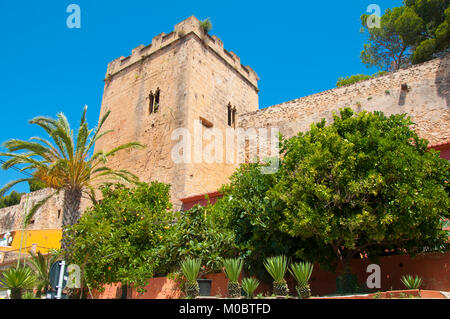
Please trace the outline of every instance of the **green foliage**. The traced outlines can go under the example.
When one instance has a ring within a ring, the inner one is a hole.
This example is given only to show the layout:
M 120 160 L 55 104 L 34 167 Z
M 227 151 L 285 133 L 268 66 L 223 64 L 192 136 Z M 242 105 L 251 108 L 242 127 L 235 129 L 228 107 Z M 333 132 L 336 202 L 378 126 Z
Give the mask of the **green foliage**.
M 39 299 L 32 291 L 28 291 L 26 292 L 22 295 L 22 299 Z
M 38 180 L 32 180 L 32 179 L 28 181 L 29 187 L 30 192 L 33 192 L 46 188 L 46 184 Z
M 287 256 L 281 255 L 280 256 L 272 257 L 267 258 L 265 262 L 264 263 L 265 268 L 272 278 L 273 278 L 274 282 L 280 283 L 281 282 L 285 282 L 284 278 L 287 270 L 288 265 L 288 261 L 286 257 Z
M 290 271 L 293 276 L 299 284 L 307 284 L 311 276 L 313 269 L 313 264 L 309 262 L 298 262 L 300 263 L 295 263 L 291 264 L 291 268 Z
M 449 0 L 406 0 L 402 6 L 386 10 L 380 20 L 380 28 L 367 28 L 367 21 L 370 15 L 365 15 L 361 16 L 361 21 L 365 30 L 368 35 L 368 43 L 364 45 L 364 50 L 361 54 L 362 61 L 369 66 L 375 66 L 385 70 L 392 69 L 396 70 L 407 65 L 411 62 L 414 64 L 423 62 L 433 58 L 434 54 L 438 52 L 447 50 L 450 43 L 449 31 L 450 21 Z
M 334 123 L 325 127 L 325 120 L 311 126 L 311 130 L 284 141 L 282 147 L 283 157 L 276 184 L 269 192 L 270 197 L 285 202 L 284 219 L 280 228 L 290 235 L 322 242 L 321 246 L 328 246 L 343 263 L 346 269 L 352 257 L 360 250 L 371 256 L 377 256 L 385 249 L 406 249 L 409 254 L 423 251 L 424 247 L 443 249 L 448 235 L 442 228 L 442 220 L 450 217 L 449 208 L 450 201 L 448 195 L 449 163 L 439 157 L 437 152 L 427 150 L 427 141 L 421 139 L 409 126 L 413 123 L 403 115 L 394 115 L 387 117 L 379 112 L 362 112 L 354 116 L 353 110 L 346 108 L 333 116 Z M 317 254 L 308 260 L 316 261 Z
M 161 242 L 159 249 L 159 255 L 164 257 L 158 270 L 158 274 L 164 275 L 175 270 L 180 260 L 187 258 L 199 258 L 203 264 L 202 272 L 207 272 L 220 271 L 223 258 L 231 257 L 235 255 L 236 251 L 233 246 L 233 234 L 229 231 L 223 228 L 222 223 L 219 216 L 211 213 L 212 206 L 204 207 L 197 205 L 189 210 L 181 213 L 176 222 Z
M 188 258 L 184 260 L 183 260 L 180 266 L 183 274 L 186 278 L 188 282 L 196 282 L 198 277 L 199 272 L 201 267 L 201 260 L 199 259 L 194 259 Z
M 340 87 L 347 85 L 353 84 L 361 81 L 381 76 L 387 73 L 388 72 L 381 71 L 371 75 L 358 74 L 345 77 L 340 77 L 337 82 L 335 86 Z
M 247 298 L 253 299 L 255 290 L 257 289 L 260 283 L 256 278 L 252 277 L 247 277 L 249 278 L 244 278 L 241 283 L 242 289 L 245 291 Z
M 401 277 L 402 284 L 403 283 L 407 289 L 419 289 L 422 284 L 423 281 L 421 277 L 417 276 L 417 275 L 414 277 L 410 275 L 405 275 Z
M 50 285 L 49 275 L 51 266 L 54 262 L 56 262 L 59 256 L 56 251 L 52 251 L 46 256 L 45 256 L 39 252 L 36 254 L 31 254 L 31 259 L 28 260 L 28 262 L 35 273 L 37 286 L 37 294 L 39 297 L 42 293 L 46 293 Z
M 140 287 L 145 285 L 147 279 L 151 278 L 166 256 L 160 255 L 158 248 L 166 235 L 170 232 L 170 226 L 174 219 L 174 215 L 170 210 L 172 206 L 170 202 L 169 185 L 156 182 L 150 184 L 140 183 L 134 188 L 130 189 L 121 184 L 112 185 L 108 184 L 101 188 L 103 200 L 86 211 L 78 224 L 68 228 L 67 233 L 70 244 L 69 253 L 72 257 L 70 262 L 79 265 L 85 272 L 86 279 L 91 288 L 98 288 L 105 284 L 119 282 Z
M 240 258 L 229 258 L 231 259 L 227 259 L 223 260 L 223 263 L 224 271 L 227 277 L 230 282 L 238 282 L 238 280 L 242 270 L 244 264 L 242 259 Z
M 0 197 L 0 208 L 10 207 L 11 206 L 18 205 L 20 202 L 23 193 L 18 193 L 15 191 L 13 191 L 8 195 Z
M 200 26 L 203 31 L 204 31 L 206 35 L 207 34 L 211 31 L 212 27 L 212 24 L 209 18 L 206 19 L 200 22 Z
M 13 267 L 3 272 L 0 281 L 0 290 L 11 290 L 11 299 L 22 299 L 22 290 L 32 288 L 36 280 L 33 271 L 28 267 L 21 267 Z
M 267 197 L 266 193 L 274 183 L 274 175 L 261 173 L 261 164 L 242 164 L 231 177 L 231 184 L 222 186 L 221 193 L 225 195 L 215 203 L 213 213 L 219 222 L 234 235 L 234 242 L 240 253 L 240 257 L 245 259 L 250 272 L 257 273 L 259 278 L 263 278 L 265 271 L 261 266 L 266 257 L 281 253 L 286 255 L 296 251 L 291 248 L 294 243 L 289 235 L 283 233 L 278 229 L 283 217 L 278 202 Z

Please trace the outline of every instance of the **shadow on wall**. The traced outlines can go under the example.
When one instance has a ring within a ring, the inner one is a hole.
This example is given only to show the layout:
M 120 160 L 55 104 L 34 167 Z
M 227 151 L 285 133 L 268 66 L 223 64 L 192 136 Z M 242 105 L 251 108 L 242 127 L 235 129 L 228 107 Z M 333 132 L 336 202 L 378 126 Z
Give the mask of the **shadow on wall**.
M 447 108 L 450 108 L 449 99 L 450 101 L 450 83 L 449 85 L 450 79 L 449 69 L 450 59 L 450 54 L 447 54 L 446 56 L 440 59 L 438 71 L 436 73 L 435 83 L 437 88 L 437 93 L 439 97 L 445 98 L 446 102 Z

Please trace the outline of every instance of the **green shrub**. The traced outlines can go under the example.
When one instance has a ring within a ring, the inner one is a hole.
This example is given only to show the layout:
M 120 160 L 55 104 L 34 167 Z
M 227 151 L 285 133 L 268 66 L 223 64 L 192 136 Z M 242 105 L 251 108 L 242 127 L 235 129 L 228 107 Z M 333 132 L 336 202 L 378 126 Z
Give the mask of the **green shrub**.
M 260 283 L 257 279 L 253 277 L 248 277 L 250 278 L 245 278 L 243 279 L 241 284 L 243 289 L 245 292 L 247 297 L 251 299 L 253 299 L 255 290 L 257 289 Z
M 401 277 L 401 281 L 405 286 L 408 289 L 419 289 L 422 284 L 422 278 L 416 275 L 415 277 L 414 277 L 410 275 L 406 275 Z
M 280 296 L 288 296 L 289 292 L 286 282 L 284 278 L 287 270 L 288 265 L 288 261 L 286 256 L 280 255 L 282 256 L 271 257 L 266 259 L 264 265 L 267 271 L 273 279 L 273 291 L 275 295 Z
M 200 26 L 203 31 L 204 31 L 206 35 L 207 34 L 211 31 L 212 27 L 212 24 L 209 18 L 206 19 L 200 22 Z
M 0 290 L 11 290 L 11 299 L 22 299 L 23 290 L 27 289 L 32 288 L 36 280 L 33 271 L 28 267 L 24 267 L 20 266 L 18 267 L 13 267 L 3 272 L 0 281 Z

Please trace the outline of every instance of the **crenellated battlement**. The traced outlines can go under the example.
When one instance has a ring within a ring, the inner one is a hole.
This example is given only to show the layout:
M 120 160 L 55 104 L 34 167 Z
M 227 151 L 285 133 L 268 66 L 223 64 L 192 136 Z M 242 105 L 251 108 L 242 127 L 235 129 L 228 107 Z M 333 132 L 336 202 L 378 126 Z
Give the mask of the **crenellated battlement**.
M 132 55 L 125 57 L 121 56 L 108 64 L 106 79 L 110 78 L 119 72 L 137 63 L 150 56 L 156 52 L 170 45 L 184 37 L 193 34 L 202 40 L 203 44 L 212 50 L 230 66 L 236 70 L 239 74 L 247 80 L 257 89 L 258 85 L 257 83 L 259 79 L 255 71 L 249 66 L 242 65 L 239 57 L 233 51 L 228 51 L 224 48 L 223 43 L 218 37 L 205 34 L 200 25 L 200 21 L 193 15 L 185 20 L 175 25 L 174 30 L 168 34 L 162 33 L 154 37 L 151 43 L 146 46 L 140 45 L 132 50 Z

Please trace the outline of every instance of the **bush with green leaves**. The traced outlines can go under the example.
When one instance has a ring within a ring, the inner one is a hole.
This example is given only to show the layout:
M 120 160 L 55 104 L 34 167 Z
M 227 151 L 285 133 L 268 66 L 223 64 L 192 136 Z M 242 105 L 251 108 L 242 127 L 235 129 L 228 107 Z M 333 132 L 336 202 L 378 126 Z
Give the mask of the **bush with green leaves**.
M 172 224 L 170 229 L 167 234 L 162 240 L 158 248 L 158 255 L 162 256 L 160 265 L 157 270 L 157 274 L 164 275 L 176 271 L 180 260 L 187 258 L 197 258 L 201 260 L 203 274 L 210 272 L 217 272 L 221 270 L 222 264 L 222 259 L 234 256 L 237 252 L 233 245 L 233 233 L 228 230 L 224 229 L 220 221 L 211 212 L 211 206 L 203 207 L 197 205 L 187 211 L 181 212 L 177 217 L 176 222 Z
M 3 208 L 12 206 L 17 205 L 20 203 L 23 193 L 19 193 L 15 191 L 12 191 L 9 195 L 3 196 L 0 197 L 0 208 Z
M 36 278 L 32 269 L 26 266 L 20 266 L 16 267 L 12 267 L 8 269 L 1 274 L 0 283 L 0 290 L 11 290 L 11 299 L 22 299 L 22 295 L 24 290 L 31 289 L 36 282 Z
M 244 278 L 241 283 L 242 289 L 245 291 L 247 298 L 252 299 L 254 298 L 254 293 L 258 287 L 260 283 L 259 280 L 253 277 L 246 277 L 248 278 Z
M 244 264 L 242 258 L 231 258 L 223 260 L 223 265 L 224 271 L 228 279 L 228 293 L 231 298 L 237 298 L 241 297 L 241 288 L 239 282 L 239 278 Z
M 288 260 L 286 256 L 280 255 L 281 256 L 271 257 L 267 258 L 264 264 L 267 271 L 273 279 L 273 293 L 277 296 L 289 296 L 289 290 L 285 279 L 284 279 L 288 266 Z
M 310 131 L 299 134 L 281 143 L 283 156 L 276 183 L 268 193 L 270 197 L 283 201 L 285 205 L 281 230 L 291 235 L 320 242 L 322 247 L 328 247 L 335 253 L 335 260 L 341 261 L 346 272 L 350 273 L 350 262 L 357 253 L 364 252 L 371 258 L 379 256 L 386 249 L 405 249 L 410 256 L 422 251 L 426 248 L 430 250 L 446 250 L 448 234 L 443 228 L 443 221 L 450 217 L 449 207 L 450 203 L 449 193 L 450 163 L 440 157 L 437 151 L 427 149 L 428 142 L 422 139 L 411 128 L 411 119 L 399 114 L 388 117 L 380 112 L 369 113 L 364 111 L 356 114 L 348 107 L 333 116 L 333 123 L 327 126 L 325 121 L 312 125 Z M 318 256 L 306 259 L 316 262 Z
M 87 210 L 79 222 L 67 230 L 68 238 L 72 244 L 69 251 L 71 258 L 70 262 L 80 266 L 86 280 L 91 288 L 100 288 L 106 284 L 120 282 L 124 285 L 132 285 L 140 289 L 146 285 L 148 279 L 152 278 L 165 257 L 159 254 L 158 248 L 169 233 L 175 216 L 171 211 L 172 206 L 170 202 L 169 185 L 153 181 L 151 184 L 141 183 L 131 189 L 121 184 L 107 184 L 101 188 L 103 200 Z
M 345 77 L 342 77 L 338 78 L 338 80 L 336 84 L 336 87 L 341 87 L 343 86 L 352 84 L 369 79 L 370 79 L 381 76 L 387 73 L 387 72 L 382 71 L 376 73 L 372 75 L 358 74 Z
M 313 269 L 313 264 L 309 262 L 300 262 L 291 264 L 290 271 L 292 275 L 295 279 L 297 283 L 296 289 L 298 294 L 300 298 L 305 299 L 309 298 L 311 296 L 311 292 L 309 284 L 309 280 L 311 276 Z
M 183 260 L 180 266 L 182 272 L 186 279 L 185 290 L 187 297 L 192 298 L 196 298 L 199 294 L 199 285 L 197 281 L 201 265 L 201 259 L 194 259 L 188 258 Z
M 405 275 L 401 277 L 401 281 L 405 286 L 408 289 L 419 289 L 423 282 L 422 278 L 416 275 L 414 278 L 412 275 Z
M 203 30 L 205 34 L 207 34 L 211 31 L 212 27 L 212 24 L 209 18 L 206 19 L 200 22 L 200 26 L 202 30 Z

